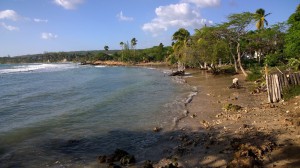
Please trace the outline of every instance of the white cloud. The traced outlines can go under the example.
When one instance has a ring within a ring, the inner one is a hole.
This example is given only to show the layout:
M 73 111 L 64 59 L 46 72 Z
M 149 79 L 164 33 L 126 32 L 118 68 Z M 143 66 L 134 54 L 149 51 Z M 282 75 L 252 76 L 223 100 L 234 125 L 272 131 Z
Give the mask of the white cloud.
M 58 38 L 58 35 L 50 33 L 45 33 L 45 32 L 41 34 L 41 38 L 46 40 L 50 39 L 54 39 Z
M 58 5 L 63 7 L 64 8 L 69 10 L 70 9 L 75 9 L 77 5 L 78 5 L 84 2 L 84 0 L 54 0 L 54 3 Z
M 4 11 L 0 11 L 0 19 L 6 19 L 15 21 L 18 20 L 19 17 L 17 13 L 13 10 L 2 10 Z
M 208 7 L 219 6 L 220 4 L 220 0 L 182 0 L 183 3 L 188 3 L 196 5 L 198 7 Z
M 10 31 L 20 30 L 18 29 L 20 28 L 16 27 L 9 25 L 4 24 L 6 23 L 1 22 L 0 25 L 6 29 Z
M 48 21 L 49 20 L 35 18 L 34 17 L 33 21 L 39 23 L 47 23 Z
M 119 18 L 119 20 L 124 21 L 131 21 L 134 19 L 131 17 L 124 16 L 122 10 L 118 15 L 117 13 L 117 18 Z
M 199 12 L 195 7 L 188 3 L 181 3 L 177 4 L 173 4 L 166 6 L 161 6 L 155 9 L 156 16 L 151 22 L 147 23 L 144 24 L 142 28 L 145 31 L 150 32 L 155 36 L 156 36 L 161 33 L 161 32 L 166 31 L 170 28 L 198 28 L 206 24 L 212 24 L 212 21 L 209 21 L 201 17 L 200 13 Z

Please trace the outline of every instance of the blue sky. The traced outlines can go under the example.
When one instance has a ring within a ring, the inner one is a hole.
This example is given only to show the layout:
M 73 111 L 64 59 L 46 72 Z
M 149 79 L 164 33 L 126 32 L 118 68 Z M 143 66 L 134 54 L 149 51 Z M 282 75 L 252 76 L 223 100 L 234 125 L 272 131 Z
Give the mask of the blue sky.
M 172 34 L 181 27 L 188 29 L 192 33 L 195 28 L 199 28 L 206 24 L 211 24 L 224 22 L 229 14 L 245 12 L 254 12 L 259 8 L 263 8 L 268 13 L 273 13 L 266 18 L 270 25 L 287 20 L 289 16 L 293 13 L 300 2 L 297 0 L 0 0 L 0 56 L 12 56 L 48 52 L 88 50 L 102 50 L 106 44 L 111 49 L 120 49 L 120 42 L 130 41 L 134 36 L 137 40 L 137 48 L 144 48 L 151 47 L 160 43 L 170 46 Z

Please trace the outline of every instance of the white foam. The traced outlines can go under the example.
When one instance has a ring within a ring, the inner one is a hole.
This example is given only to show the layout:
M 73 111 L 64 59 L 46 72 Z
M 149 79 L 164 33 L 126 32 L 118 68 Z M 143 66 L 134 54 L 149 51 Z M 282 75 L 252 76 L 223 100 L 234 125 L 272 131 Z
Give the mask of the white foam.
M 98 66 L 93 66 L 97 68 L 103 68 L 108 66 L 102 65 L 96 65 Z
M 22 64 L 24 65 L 19 65 L 11 67 L 7 69 L 0 69 L 0 74 L 16 73 L 29 72 L 42 71 L 40 72 L 47 71 L 55 71 L 68 69 L 73 68 L 77 67 L 76 66 L 75 64 Z

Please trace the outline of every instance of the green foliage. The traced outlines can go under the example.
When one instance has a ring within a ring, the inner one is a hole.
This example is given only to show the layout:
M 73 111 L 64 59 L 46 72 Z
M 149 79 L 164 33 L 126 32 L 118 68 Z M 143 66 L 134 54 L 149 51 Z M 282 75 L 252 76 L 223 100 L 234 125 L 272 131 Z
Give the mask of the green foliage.
M 99 52 L 101 53 L 98 53 L 94 59 L 94 61 L 98 60 L 103 61 L 112 60 L 113 58 L 114 57 L 105 53 Z
M 174 54 L 171 54 L 167 59 L 169 63 L 173 65 L 174 63 L 175 65 L 178 61 L 178 60 Z
M 259 66 L 255 65 L 250 69 L 251 73 L 249 73 L 246 79 L 246 80 L 251 81 L 255 81 L 261 78 L 262 78 L 261 68 Z
M 264 63 L 269 66 L 273 67 L 279 65 L 283 62 L 283 57 L 281 53 L 272 53 L 270 54 L 269 54 L 266 56 L 265 61 Z
M 300 5 L 298 5 L 298 7 L 296 11 L 289 17 L 288 22 L 289 26 L 290 26 L 285 37 L 285 46 L 284 51 L 288 58 L 300 58 L 300 10 L 298 10 L 300 7 Z
M 296 96 L 300 95 L 300 86 L 298 85 L 293 87 L 292 87 L 289 89 L 285 89 L 283 92 L 283 96 L 284 100 L 288 100 Z
M 220 73 L 225 74 L 229 74 L 233 75 L 237 73 L 236 72 L 234 66 L 230 65 L 228 66 L 222 66 L 220 69 Z
M 300 70 L 300 58 L 298 59 L 294 58 L 290 58 L 288 61 L 288 66 L 292 69 L 296 71 Z

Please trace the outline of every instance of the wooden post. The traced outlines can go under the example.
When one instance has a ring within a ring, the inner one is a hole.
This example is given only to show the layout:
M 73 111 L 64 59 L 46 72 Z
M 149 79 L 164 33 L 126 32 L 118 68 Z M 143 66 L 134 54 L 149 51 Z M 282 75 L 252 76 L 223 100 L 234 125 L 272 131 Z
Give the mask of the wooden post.
M 276 74 L 274 75 L 275 79 L 275 84 L 277 99 L 276 100 L 277 102 L 281 100 L 281 95 L 280 84 L 278 74 Z
M 268 100 L 271 104 L 272 102 L 271 96 L 270 85 L 270 76 L 266 74 L 266 82 L 267 88 Z

